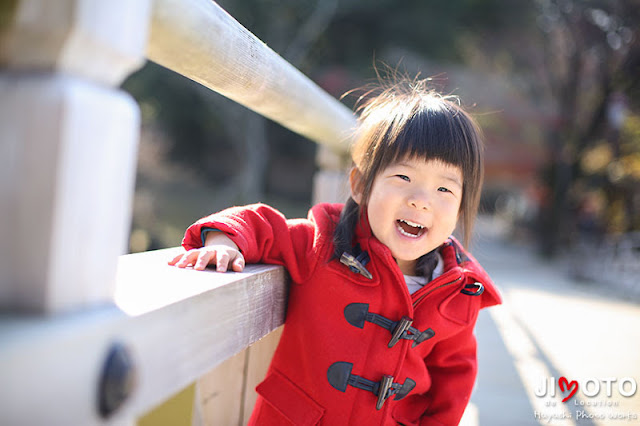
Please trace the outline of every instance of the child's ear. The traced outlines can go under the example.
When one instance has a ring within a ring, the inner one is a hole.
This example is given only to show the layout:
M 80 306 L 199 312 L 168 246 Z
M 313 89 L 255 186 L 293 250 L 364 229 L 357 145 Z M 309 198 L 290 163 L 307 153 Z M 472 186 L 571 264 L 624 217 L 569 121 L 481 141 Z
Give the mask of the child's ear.
M 351 192 L 351 196 L 356 203 L 360 205 L 362 198 L 362 174 L 357 167 L 353 167 L 350 172 L 349 179 Z

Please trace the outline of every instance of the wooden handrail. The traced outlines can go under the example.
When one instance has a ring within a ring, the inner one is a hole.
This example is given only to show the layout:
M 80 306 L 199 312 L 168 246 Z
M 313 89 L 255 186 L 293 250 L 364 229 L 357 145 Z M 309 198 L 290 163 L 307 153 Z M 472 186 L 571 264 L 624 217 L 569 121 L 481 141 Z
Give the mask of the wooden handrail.
M 0 423 L 10 425 L 76 425 L 99 424 L 103 420 L 98 416 L 99 380 L 109 349 L 116 344 L 121 345 L 129 355 L 136 384 L 130 400 L 115 414 L 115 418 L 127 419 L 139 415 L 169 397 L 225 360 L 261 338 L 283 323 L 286 303 L 286 275 L 282 267 L 250 264 L 244 272 L 219 274 L 214 271 L 196 271 L 168 266 L 166 261 L 182 248 L 174 248 L 120 257 L 115 305 L 99 307 L 48 318 L 39 316 L 14 316 L 0 320 L 0 376 L 4 384 L 0 387 Z
M 147 55 L 150 60 L 187 77 L 247 107 L 318 143 L 328 146 L 336 153 L 345 153 L 356 123 L 354 115 L 350 110 L 328 94 L 257 38 L 214 2 L 209 0 L 155 0 L 154 4 L 150 35 L 147 47 Z

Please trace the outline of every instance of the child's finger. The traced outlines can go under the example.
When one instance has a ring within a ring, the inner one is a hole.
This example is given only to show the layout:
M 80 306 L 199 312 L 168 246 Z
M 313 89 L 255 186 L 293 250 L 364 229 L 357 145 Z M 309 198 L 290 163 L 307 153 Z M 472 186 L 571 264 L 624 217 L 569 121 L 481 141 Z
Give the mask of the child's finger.
M 229 254 L 225 252 L 220 253 L 219 251 L 217 254 L 217 266 L 216 270 L 219 272 L 223 272 L 227 271 L 227 269 L 229 261 Z
M 204 270 L 210 262 L 213 256 L 214 252 L 206 251 L 202 250 L 199 254 L 195 264 L 194 265 L 193 269 L 198 270 Z
M 194 263 L 195 257 L 197 260 L 198 251 L 190 251 L 186 253 L 182 256 L 182 258 L 174 265 L 181 268 L 185 268 L 186 267 L 190 264 Z
M 168 264 L 171 265 L 175 265 L 185 254 L 186 253 L 182 253 L 180 254 L 175 256 L 175 257 L 168 261 Z
M 243 257 L 239 255 L 233 262 L 232 265 L 232 270 L 236 272 L 240 272 L 244 269 L 245 263 L 244 259 Z

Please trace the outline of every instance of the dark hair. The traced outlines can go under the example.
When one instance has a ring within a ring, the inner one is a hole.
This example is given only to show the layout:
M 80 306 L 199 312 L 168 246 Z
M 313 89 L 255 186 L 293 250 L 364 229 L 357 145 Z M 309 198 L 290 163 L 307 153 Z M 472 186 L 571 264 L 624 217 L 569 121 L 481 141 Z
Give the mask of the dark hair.
M 365 94 L 369 97 L 360 103 L 356 110 L 360 112 L 358 129 L 352 149 L 352 158 L 359 172 L 359 185 L 362 195 L 360 206 L 349 196 L 334 233 L 335 255 L 339 258 L 342 253 L 351 251 L 354 232 L 362 213 L 366 210 L 374 180 L 379 173 L 391 164 L 410 158 L 437 160 L 460 167 L 463 177 L 463 192 L 461 200 L 460 213 L 464 244 L 468 245 L 479 203 L 483 176 L 483 147 L 481 131 L 473 118 L 461 108 L 457 97 L 440 95 L 428 87 L 428 80 L 403 78 L 391 84 L 380 83 L 376 94 L 371 96 L 375 88 Z

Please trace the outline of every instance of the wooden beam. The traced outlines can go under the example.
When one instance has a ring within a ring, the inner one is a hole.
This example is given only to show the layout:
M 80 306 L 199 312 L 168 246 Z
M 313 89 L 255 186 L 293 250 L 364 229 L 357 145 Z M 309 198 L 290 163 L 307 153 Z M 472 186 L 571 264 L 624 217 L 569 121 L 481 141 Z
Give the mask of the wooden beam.
M 153 6 L 151 30 L 147 48 L 148 59 L 189 78 L 249 108 L 316 142 L 326 145 L 339 154 L 346 151 L 356 124 L 353 113 L 267 46 L 211 0 L 155 0 Z
M 142 414 L 197 379 L 220 363 L 283 324 L 286 301 L 286 274 L 281 266 L 249 265 L 244 272 L 219 274 L 212 270 L 198 271 L 179 269 L 165 263 L 182 248 L 174 248 L 120 257 L 116 304 L 49 317 L 33 316 L 4 316 L 0 322 L 0 376 L 4 382 L 0 389 L 0 424 L 36 425 L 41 424 L 110 424 Z M 114 343 L 122 345 L 130 356 L 136 378 L 132 395 L 118 411 L 105 422 L 98 414 L 97 406 L 99 378 L 108 352 Z

